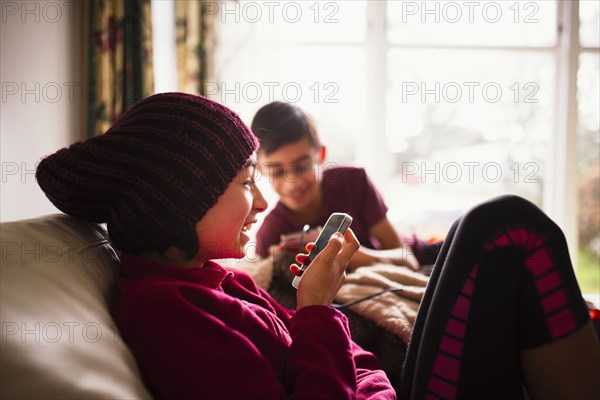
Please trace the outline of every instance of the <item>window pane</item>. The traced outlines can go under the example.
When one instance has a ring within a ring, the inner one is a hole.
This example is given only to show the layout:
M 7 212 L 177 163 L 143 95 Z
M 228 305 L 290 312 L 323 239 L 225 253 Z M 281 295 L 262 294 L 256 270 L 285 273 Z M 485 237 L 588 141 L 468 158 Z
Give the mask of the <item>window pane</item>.
M 466 2 L 442 1 L 404 1 L 390 0 L 387 5 L 389 30 L 388 37 L 391 43 L 406 45 L 468 45 L 491 46 L 552 46 L 556 43 L 557 7 L 555 0 L 525 1 L 488 1 Z
M 577 274 L 583 292 L 594 293 L 600 293 L 600 272 L 598 267 L 600 262 L 600 113 L 600 66 L 599 54 L 581 54 L 579 61 L 578 84 L 579 127 L 578 133 L 579 147 L 578 169 L 579 175 L 579 230 L 579 249 Z
M 553 111 L 555 94 L 554 73 L 554 60 L 551 54 L 501 51 L 393 50 L 389 52 L 389 89 L 387 97 L 386 135 L 389 149 L 396 153 L 396 192 L 386 194 L 391 199 L 388 204 L 401 204 L 407 214 L 419 210 L 438 211 L 448 223 L 475 203 L 503 193 L 518 194 L 541 206 L 545 166 L 548 158 L 548 143 L 553 127 Z M 404 220 L 409 215 L 393 215 Z
M 303 1 L 225 1 L 211 3 L 208 7 L 214 10 L 217 16 L 217 22 L 229 29 L 240 30 L 248 29 L 253 31 L 256 36 L 254 39 L 269 42 L 291 43 L 312 42 L 356 42 L 364 40 L 366 28 L 365 8 L 365 1 L 313 1 L 309 2 Z
M 579 32 L 581 45 L 585 47 L 599 47 L 600 43 L 600 28 L 599 24 L 600 16 L 600 2 L 597 0 L 581 0 L 579 6 L 580 26 L 580 30 Z
M 211 87 L 209 92 L 215 100 L 220 101 L 239 112 L 246 123 L 250 124 L 254 114 L 260 107 L 272 101 L 279 100 L 294 103 L 308 111 L 318 122 L 318 131 L 324 144 L 329 145 L 328 154 L 330 161 L 341 162 L 349 162 L 355 158 L 354 138 L 364 130 L 365 106 L 365 57 L 362 49 L 351 46 L 282 46 L 272 45 L 266 46 L 261 43 L 249 44 L 239 48 L 234 59 L 223 60 L 219 68 L 220 80 Z M 243 69 L 239 66 L 242 59 Z M 353 116 L 348 119 L 342 116 Z

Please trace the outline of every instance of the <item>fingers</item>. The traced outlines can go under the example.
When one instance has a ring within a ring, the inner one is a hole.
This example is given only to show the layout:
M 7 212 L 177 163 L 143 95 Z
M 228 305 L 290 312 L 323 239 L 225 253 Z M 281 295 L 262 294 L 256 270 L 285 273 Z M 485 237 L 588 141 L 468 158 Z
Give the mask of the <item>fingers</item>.
M 306 245 L 306 249 L 307 253 L 300 253 L 296 254 L 295 259 L 299 264 L 304 264 L 308 258 L 308 255 L 315 245 L 312 241 L 311 243 L 310 243 Z
M 360 247 L 360 243 L 356 237 L 351 229 L 348 229 L 344 235 L 343 246 L 340 246 L 335 254 L 340 264 L 347 266 L 351 259 L 353 255 L 357 252 Z M 337 235 L 341 237 L 341 233 Z
M 360 247 L 360 243 L 351 229 L 348 229 L 344 235 L 338 232 L 334 233 L 330 238 L 328 243 L 322 252 L 319 258 L 327 262 L 331 262 L 337 257 L 340 263 L 346 266 L 354 254 Z M 295 256 L 295 260 L 299 265 L 295 264 L 290 265 L 290 272 L 296 277 L 300 271 L 300 265 L 304 264 L 308 258 L 308 254 L 300 253 Z M 309 252 L 314 248 L 315 244 L 311 242 L 306 245 L 307 252 Z
M 307 254 L 303 253 L 300 253 L 296 254 L 295 259 L 298 264 L 291 264 L 289 269 L 294 276 L 296 276 L 300 273 L 301 269 L 299 265 L 301 265 L 305 264 L 308 258 L 308 254 L 314 248 L 315 244 L 314 242 L 311 242 L 307 243 L 306 248 Z
M 335 232 L 330 238 L 328 243 L 325 248 L 324 251 L 328 249 L 329 249 L 329 252 L 335 256 L 342 248 L 344 244 L 344 239 L 343 235 L 339 232 Z
M 325 262 L 332 262 L 336 257 L 342 264 L 346 265 L 352 256 L 358 249 L 360 245 L 353 232 L 349 228 L 344 237 L 341 233 L 337 232 L 332 235 L 328 243 L 318 257 Z
M 304 264 L 308 258 L 308 255 L 306 254 L 300 253 L 295 256 L 295 260 L 300 264 Z
M 339 233 L 334 233 L 329 240 L 322 252 L 316 256 L 311 265 L 302 276 L 302 280 L 299 285 L 297 295 L 297 309 L 310 305 L 330 305 L 339 289 L 345 278 L 345 271 L 347 267 L 347 262 L 341 260 L 339 255 L 348 253 L 340 251 L 344 248 L 350 246 L 357 241 L 351 236 L 349 236 L 350 245 L 346 244 L 343 235 Z M 292 272 L 296 269 L 293 267 Z
M 291 264 L 290 267 L 290 272 L 295 276 L 297 276 L 298 275 L 300 271 L 300 267 L 299 266 L 295 264 Z
M 345 244 L 341 250 L 339 257 L 340 262 L 347 264 L 359 248 L 360 247 L 360 243 L 351 229 L 349 228 L 344 235 Z

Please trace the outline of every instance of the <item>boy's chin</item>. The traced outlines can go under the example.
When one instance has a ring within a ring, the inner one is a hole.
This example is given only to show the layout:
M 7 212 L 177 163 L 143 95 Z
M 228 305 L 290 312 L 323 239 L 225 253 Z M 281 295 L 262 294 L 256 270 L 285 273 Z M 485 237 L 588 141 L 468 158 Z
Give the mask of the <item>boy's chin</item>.
M 237 259 L 241 259 L 245 257 L 246 257 L 246 253 L 242 250 L 240 249 L 241 250 L 236 250 L 234 251 L 230 250 L 226 252 L 215 253 L 211 255 L 208 259 L 213 260 L 218 260 Z
M 231 253 L 228 258 L 237 259 L 241 259 L 246 257 L 246 252 L 244 249 L 240 249 L 232 252 Z

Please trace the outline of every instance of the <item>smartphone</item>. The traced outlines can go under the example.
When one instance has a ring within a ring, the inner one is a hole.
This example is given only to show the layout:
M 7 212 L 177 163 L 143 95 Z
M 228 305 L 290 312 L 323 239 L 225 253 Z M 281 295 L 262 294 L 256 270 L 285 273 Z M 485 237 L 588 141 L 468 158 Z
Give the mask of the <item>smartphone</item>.
M 344 234 L 352 222 L 352 218 L 349 214 L 343 213 L 333 213 L 328 219 L 324 227 L 316 240 L 314 248 L 310 252 L 306 261 L 300 268 L 299 272 L 292 282 L 292 286 L 297 289 L 300 281 L 303 274 L 317 255 L 324 249 L 332 235 L 336 232 Z

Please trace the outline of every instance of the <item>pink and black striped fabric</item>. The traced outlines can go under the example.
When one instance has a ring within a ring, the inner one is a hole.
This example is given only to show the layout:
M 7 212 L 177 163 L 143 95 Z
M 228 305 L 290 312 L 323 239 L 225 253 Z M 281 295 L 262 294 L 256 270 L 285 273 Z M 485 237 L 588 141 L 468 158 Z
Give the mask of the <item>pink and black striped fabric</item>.
M 590 319 L 572 268 L 564 236 L 558 226 L 533 204 L 516 196 L 503 196 L 476 207 L 454 224 L 440 252 L 428 287 L 420 308 L 405 363 L 399 394 L 400 399 L 455 399 L 459 398 L 518 399 L 523 397 L 520 352 L 525 349 L 535 347 L 557 340 L 577 330 Z

